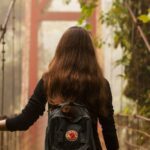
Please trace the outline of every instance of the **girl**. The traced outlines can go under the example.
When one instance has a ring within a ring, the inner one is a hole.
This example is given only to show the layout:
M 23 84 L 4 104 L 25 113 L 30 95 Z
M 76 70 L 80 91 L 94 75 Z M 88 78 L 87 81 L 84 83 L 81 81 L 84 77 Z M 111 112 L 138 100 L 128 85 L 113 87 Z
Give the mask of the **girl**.
M 101 69 L 97 61 L 94 47 L 90 36 L 88 32 L 84 29 L 80 27 L 75 26 L 68 29 L 63 35 L 60 40 L 56 49 L 55 55 L 48 67 L 48 71 L 44 73 L 37 85 L 32 96 L 30 98 L 28 103 L 22 111 L 18 116 L 12 118 L 8 118 L 0 121 L 0 130 L 16 131 L 17 130 L 27 130 L 43 113 L 45 109 L 46 102 L 48 102 L 49 106 L 59 104 L 65 101 L 75 101 L 79 103 L 84 103 L 88 109 L 93 119 L 93 128 L 94 136 L 97 147 L 98 150 L 101 149 L 97 131 L 97 120 L 99 120 L 103 130 L 104 139 L 106 144 L 107 150 L 118 150 L 119 148 L 118 140 L 114 120 L 114 112 L 112 102 L 112 97 L 110 87 L 108 81 L 104 77 Z

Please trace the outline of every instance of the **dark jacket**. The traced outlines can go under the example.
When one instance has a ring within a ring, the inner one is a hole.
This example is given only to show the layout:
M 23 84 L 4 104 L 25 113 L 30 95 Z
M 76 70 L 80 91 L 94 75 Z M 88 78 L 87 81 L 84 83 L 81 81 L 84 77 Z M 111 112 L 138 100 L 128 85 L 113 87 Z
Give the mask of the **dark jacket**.
M 20 114 L 15 117 L 11 118 L 7 118 L 6 122 L 6 126 L 9 131 L 23 130 L 27 130 L 39 117 L 40 116 L 42 116 L 44 111 L 45 111 L 45 106 L 47 102 L 46 95 L 45 90 L 44 92 L 43 80 L 41 79 L 38 83 L 35 89 L 33 94 L 30 98 L 27 104 Z M 119 145 L 117 136 L 116 131 L 114 120 L 114 112 L 112 102 L 112 96 L 109 84 L 108 82 L 109 105 L 108 103 L 110 115 L 106 117 L 100 116 L 97 117 L 98 120 L 99 118 L 100 125 L 101 123 L 104 139 L 106 144 L 107 150 L 117 150 L 119 149 Z M 95 140 L 96 140 L 98 144 L 97 144 L 99 148 L 97 149 L 102 149 L 99 147 L 101 147 L 99 142 L 97 130 L 97 123 L 96 125 L 95 123 L 93 131 L 94 129 Z

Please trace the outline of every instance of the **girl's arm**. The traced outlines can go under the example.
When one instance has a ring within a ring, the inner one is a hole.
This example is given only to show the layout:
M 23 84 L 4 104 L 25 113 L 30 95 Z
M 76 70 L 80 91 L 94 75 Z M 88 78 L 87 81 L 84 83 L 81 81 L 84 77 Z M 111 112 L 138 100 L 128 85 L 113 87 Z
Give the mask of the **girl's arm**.
M 119 148 L 119 144 L 117 135 L 116 130 L 114 118 L 114 111 L 112 103 L 112 96 L 110 86 L 108 81 L 107 80 L 107 85 L 108 99 L 109 97 L 107 106 L 108 110 L 108 116 L 99 116 L 99 120 L 101 125 L 102 125 L 102 130 L 105 142 L 107 149 L 108 150 L 118 150 Z
M 27 104 L 24 108 L 20 114 L 14 117 L 8 117 L 5 121 L 1 121 L 1 128 L 6 129 L 10 131 L 25 130 L 27 130 L 39 117 L 39 116 L 43 115 L 43 113 L 45 110 L 45 106 L 47 101 L 46 100 L 46 96 L 43 83 L 43 79 L 41 79 L 38 83 L 34 91 L 34 92 L 30 98 Z

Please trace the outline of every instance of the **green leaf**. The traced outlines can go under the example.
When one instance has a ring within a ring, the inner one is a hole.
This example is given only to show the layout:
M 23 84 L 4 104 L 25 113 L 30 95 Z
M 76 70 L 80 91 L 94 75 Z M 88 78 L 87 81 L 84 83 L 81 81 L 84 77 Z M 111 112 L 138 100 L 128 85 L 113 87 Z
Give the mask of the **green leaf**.
M 91 24 L 86 24 L 85 27 L 85 29 L 89 30 L 93 29 L 92 28 Z
M 115 34 L 114 39 L 114 47 L 117 48 L 120 42 L 118 34 Z
M 137 18 L 144 23 L 148 23 L 150 21 L 150 17 L 147 15 L 142 15 Z

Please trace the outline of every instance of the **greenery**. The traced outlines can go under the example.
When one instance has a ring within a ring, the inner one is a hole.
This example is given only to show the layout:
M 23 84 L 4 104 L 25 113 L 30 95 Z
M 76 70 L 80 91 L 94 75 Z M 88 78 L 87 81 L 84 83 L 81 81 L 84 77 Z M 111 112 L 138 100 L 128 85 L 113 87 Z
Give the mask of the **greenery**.
M 91 24 L 88 22 L 88 20 L 92 15 L 94 11 L 98 4 L 98 1 L 100 0 L 87 0 L 89 1 L 85 0 L 78 0 L 80 4 L 81 10 L 81 15 L 78 21 L 78 24 L 82 26 L 88 30 L 91 30 L 92 28 Z M 64 0 L 66 4 L 69 4 L 71 0 Z
M 148 12 L 147 14 L 143 14 L 138 17 L 138 19 L 142 21 L 143 23 L 147 23 L 150 22 L 150 9 L 149 7 Z
M 133 101 L 135 101 L 138 105 L 138 113 L 150 117 L 150 62 L 150 53 L 147 48 L 137 29 L 137 28 L 123 0 L 116 0 L 113 4 L 111 10 L 106 14 L 102 17 L 103 20 L 108 26 L 112 26 L 114 31 L 114 46 L 116 47 L 121 46 L 123 50 L 123 55 L 121 59 L 117 61 L 117 65 L 124 65 L 125 70 L 123 75 L 126 80 L 127 80 L 127 84 L 124 90 L 124 94 Z M 150 36 L 150 26 L 149 13 L 147 14 L 146 10 L 150 11 L 149 8 L 149 4 L 148 0 L 137 0 L 135 4 L 135 0 L 131 0 L 127 2 L 129 6 L 130 7 L 134 14 L 139 20 L 138 24 L 140 25 L 145 34 L 149 42 Z
M 114 34 L 114 47 L 116 48 L 120 45 L 123 51 L 123 55 L 121 59 L 116 61 L 116 65 L 124 65 L 124 74 L 120 76 L 127 80 L 127 84 L 124 90 L 124 95 L 134 102 L 137 102 L 138 113 L 145 116 L 150 117 L 150 53 L 147 48 L 137 29 L 137 27 L 132 18 L 125 4 L 126 1 L 131 9 L 138 20 L 138 23 L 141 27 L 144 32 L 149 42 L 150 40 L 150 11 L 149 0 L 137 0 L 135 3 L 135 0 L 114 0 L 112 7 L 106 14 L 102 14 L 100 18 L 102 23 L 106 23 L 107 26 L 111 26 L 113 30 Z M 89 0 L 87 5 L 85 1 L 79 1 L 81 6 L 81 17 L 79 20 L 80 25 L 89 18 L 96 7 L 98 1 L 93 0 Z M 86 25 L 89 27 L 91 25 Z

